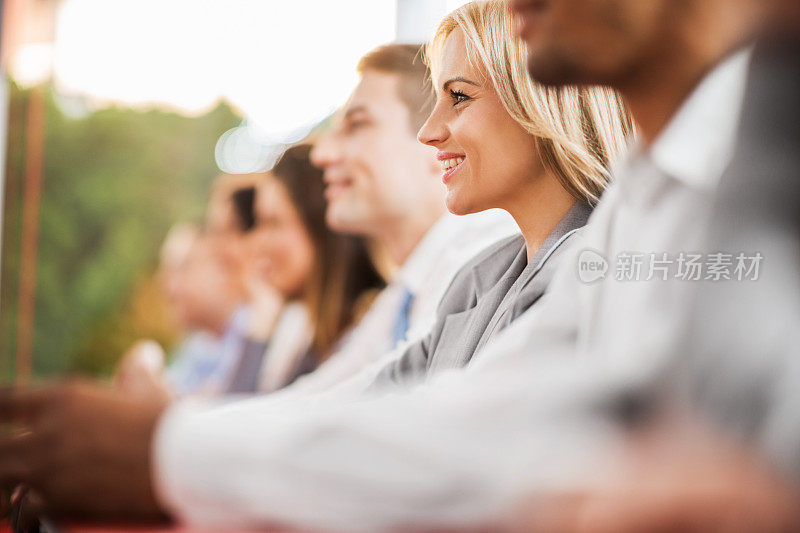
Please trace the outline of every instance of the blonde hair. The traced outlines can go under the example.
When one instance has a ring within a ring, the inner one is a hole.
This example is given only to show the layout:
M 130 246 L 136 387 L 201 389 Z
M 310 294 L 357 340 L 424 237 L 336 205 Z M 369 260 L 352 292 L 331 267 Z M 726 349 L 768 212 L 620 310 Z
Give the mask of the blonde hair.
M 547 87 L 531 80 L 527 70 L 528 54 L 525 44 L 515 36 L 513 18 L 503 0 L 472 1 L 457 9 L 444 18 L 426 49 L 426 56 L 437 92 L 439 85 L 436 78 L 445 41 L 454 30 L 461 29 L 464 35 L 468 60 L 489 78 L 510 116 L 535 138 L 538 152 L 544 166 L 554 174 L 566 190 L 577 199 L 595 205 L 609 181 L 609 165 L 626 147 L 635 127 L 620 95 L 607 87 Z

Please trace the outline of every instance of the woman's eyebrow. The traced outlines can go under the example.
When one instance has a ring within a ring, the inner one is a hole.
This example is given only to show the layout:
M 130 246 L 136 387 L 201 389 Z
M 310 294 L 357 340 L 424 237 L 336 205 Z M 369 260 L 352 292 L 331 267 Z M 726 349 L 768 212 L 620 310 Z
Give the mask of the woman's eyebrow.
M 460 76 L 449 79 L 445 82 L 444 82 L 442 86 L 443 90 L 447 90 L 450 85 L 455 82 L 461 82 L 469 84 L 475 86 L 479 86 L 479 84 L 475 82 Z

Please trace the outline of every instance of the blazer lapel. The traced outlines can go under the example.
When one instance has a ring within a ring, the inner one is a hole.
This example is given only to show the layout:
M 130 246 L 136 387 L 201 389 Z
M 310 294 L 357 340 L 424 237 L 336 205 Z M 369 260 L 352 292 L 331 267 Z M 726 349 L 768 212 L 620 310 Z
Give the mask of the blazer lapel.
M 429 375 L 440 370 L 463 367 L 472 357 L 482 336 L 500 303 L 514 282 L 514 277 L 506 276 L 487 292 L 481 296 L 476 307 L 465 311 L 447 316 L 437 343 L 438 347 L 436 357 L 430 360 Z

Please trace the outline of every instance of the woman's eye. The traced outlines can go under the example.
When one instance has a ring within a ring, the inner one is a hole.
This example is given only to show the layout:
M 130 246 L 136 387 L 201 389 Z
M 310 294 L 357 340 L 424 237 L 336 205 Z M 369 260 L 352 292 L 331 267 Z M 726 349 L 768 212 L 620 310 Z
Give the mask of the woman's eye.
M 450 93 L 455 105 L 462 103 L 470 99 L 470 97 L 460 91 L 450 90 Z

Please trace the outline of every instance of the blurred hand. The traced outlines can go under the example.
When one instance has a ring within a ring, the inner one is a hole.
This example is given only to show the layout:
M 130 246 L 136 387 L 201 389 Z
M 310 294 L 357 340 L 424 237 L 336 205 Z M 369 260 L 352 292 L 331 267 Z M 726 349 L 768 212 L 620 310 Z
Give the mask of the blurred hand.
M 579 532 L 583 533 L 686 532 L 781 532 L 800 531 L 800 492 L 763 463 L 752 451 L 723 439 L 704 428 L 688 423 L 670 423 L 631 437 L 628 448 L 611 464 L 615 474 L 591 490 L 532 499 L 523 512 L 516 516 L 510 531 Z
M 146 339 L 137 342 L 124 354 L 115 372 L 114 379 L 114 385 L 118 390 L 136 396 L 147 397 L 156 396 L 167 402 L 172 397 L 167 384 L 163 381 L 165 354 L 160 345 L 156 341 Z
M 264 341 L 268 340 L 285 304 L 284 296 L 270 284 L 266 282 L 260 274 L 253 269 L 248 269 L 245 278 L 246 289 L 250 306 L 250 317 L 248 325 L 248 337 L 254 340 Z
M 0 424 L 10 424 L 13 429 L 0 435 L 0 484 L 5 488 L 22 484 L 28 486 L 41 496 L 48 514 L 52 517 L 111 520 L 163 520 L 165 516 L 156 502 L 152 487 L 150 454 L 155 426 L 166 404 L 157 399 L 136 399 L 116 391 L 85 383 L 71 383 L 35 389 L 0 390 Z

